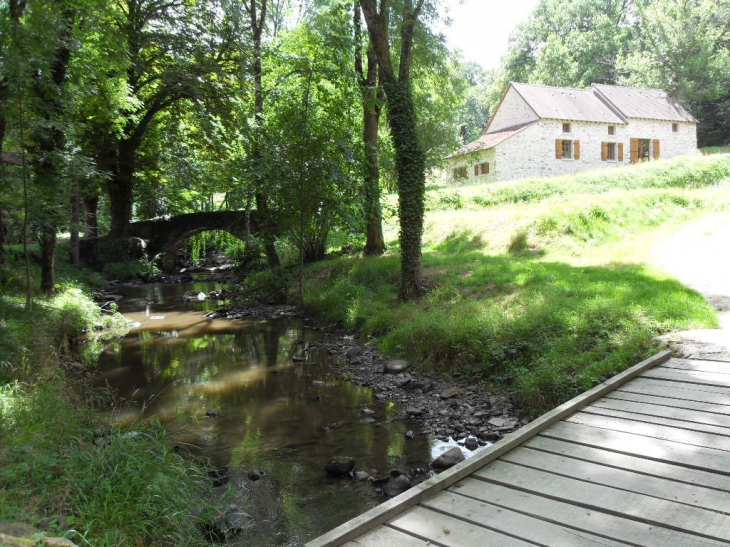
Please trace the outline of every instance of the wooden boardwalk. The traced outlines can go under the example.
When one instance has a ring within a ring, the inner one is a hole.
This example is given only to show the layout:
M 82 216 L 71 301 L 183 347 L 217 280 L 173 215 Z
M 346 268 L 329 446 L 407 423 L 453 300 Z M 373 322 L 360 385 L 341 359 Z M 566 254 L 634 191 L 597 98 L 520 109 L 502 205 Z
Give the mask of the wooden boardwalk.
M 341 546 L 354 547 L 413 547 L 426 545 L 456 547 L 505 547 L 534 545 L 559 547 L 598 546 L 706 547 L 730 545 L 730 362 L 673 359 L 664 351 L 539 418 L 472 458 L 308 543 L 307 547 Z

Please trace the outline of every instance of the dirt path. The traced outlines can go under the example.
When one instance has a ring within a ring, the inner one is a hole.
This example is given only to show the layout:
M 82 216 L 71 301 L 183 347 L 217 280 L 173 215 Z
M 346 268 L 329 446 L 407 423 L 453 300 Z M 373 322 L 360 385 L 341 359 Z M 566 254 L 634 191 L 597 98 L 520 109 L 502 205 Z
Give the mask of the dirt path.
M 652 258 L 655 263 L 681 281 L 699 292 L 719 310 L 722 328 L 696 330 L 674 333 L 663 338 L 679 356 L 712 359 L 730 359 L 730 213 L 716 213 L 701 219 L 681 229 L 652 250 Z

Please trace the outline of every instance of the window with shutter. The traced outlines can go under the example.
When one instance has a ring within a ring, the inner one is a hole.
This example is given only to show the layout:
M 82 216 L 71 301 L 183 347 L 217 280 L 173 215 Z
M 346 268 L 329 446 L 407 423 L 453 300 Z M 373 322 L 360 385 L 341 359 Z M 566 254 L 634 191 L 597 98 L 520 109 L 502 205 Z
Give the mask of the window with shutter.
M 482 175 L 486 175 L 489 174 L 489 163 L 487 162 L 483 162 L 480 167 L 481 169 L 481 173 Z
M 606 142 L 602 142 L 601 145 L 601 160 L 603 161 L 607 161 L 608 157 L 608 143 Z
M 556 159 L 562 159 L 563 155 L 563 141 L 560 139 L 556 139 L 555 144 L 555 155 Z
M 616 161 L 617 157 L 617 144 L 614 142 L 609 142 L 611 143 L 607 143 L 606 152 L 606 159 L 609 161 Z
M 624 145 L 623 143 L 619 143 L 617 144 L 618 150 L 618 161 L 623 163 L 624 159 Z

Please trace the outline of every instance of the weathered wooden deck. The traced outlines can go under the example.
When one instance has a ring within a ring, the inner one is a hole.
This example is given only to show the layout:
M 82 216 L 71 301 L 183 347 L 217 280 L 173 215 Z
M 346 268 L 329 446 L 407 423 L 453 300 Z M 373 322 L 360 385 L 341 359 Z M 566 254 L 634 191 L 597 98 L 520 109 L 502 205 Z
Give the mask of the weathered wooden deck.
M 730 544 L 730 362 L 672 359 L 664 351 L 525 426 L 483 452 L 308 543 L 306 547 L 343 546 L 389 547 L 434 546 L 467 547 L 556 546 L 614 546 L 621 545 L 666 547 L 717 546 Z

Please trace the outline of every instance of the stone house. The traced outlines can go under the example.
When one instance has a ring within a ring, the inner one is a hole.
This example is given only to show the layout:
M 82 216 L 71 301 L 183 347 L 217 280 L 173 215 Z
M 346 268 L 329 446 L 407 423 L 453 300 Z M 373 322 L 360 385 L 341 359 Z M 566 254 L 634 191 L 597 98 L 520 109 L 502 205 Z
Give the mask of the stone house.
M 561 88 L 512 82 L 509 86 L 483 135 L 477 140 L 462 147 L 446 158 L 446 179 L 451 183 L 497 182 L 532 177 L 548 177 L 592 169 L 617 166 L 692 153 L 697 150 L 696 119 L 662 90 L 594 84 L 588 89 Z

